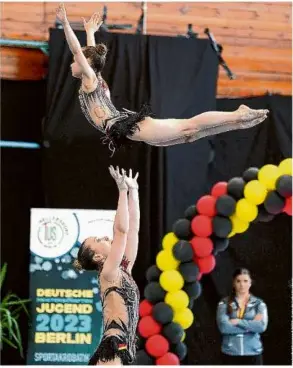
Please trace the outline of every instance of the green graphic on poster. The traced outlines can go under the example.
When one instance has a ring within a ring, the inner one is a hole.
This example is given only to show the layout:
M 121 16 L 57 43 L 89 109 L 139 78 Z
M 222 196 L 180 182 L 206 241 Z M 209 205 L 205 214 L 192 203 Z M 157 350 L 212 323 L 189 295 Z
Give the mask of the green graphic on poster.
M 105 236 L 112 237 L 115 211 L 95 210 L 43 209 L 31 209 L 31 218 L 30 248 L 31 252 L 30 271 L 31 326 L 29 336 L 29 342 L 27 360 L 27 365 L 86 365 L 100 342 L 102 330 L 102 309 L 96 272 L 85 272 L 75 270 L 72 265 L 73 261 L 77 255 L 80 244 L 89 236 L 101 237 Z

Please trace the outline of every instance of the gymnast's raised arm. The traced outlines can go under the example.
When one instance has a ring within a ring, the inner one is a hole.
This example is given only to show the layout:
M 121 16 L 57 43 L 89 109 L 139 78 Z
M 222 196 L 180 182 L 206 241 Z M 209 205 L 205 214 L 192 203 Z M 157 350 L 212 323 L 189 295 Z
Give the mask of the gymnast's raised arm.
M 127 195 L 128 191 L 128 187 L 125 181 L 125 173 L 121 174 L 119 168 L 115 169 L 111 166 L 109 169 L 111 175 L 115 181 L 117 185 L 119 192 L 119 197 L 117 209 L 114 224 L 114 235 L 111 250 L 104 264 L 102 273 L 101 274 L 106 280 L 110 282 L 115 280 L 118 275 L 118 271 L 124 255 L 125 251 L 129 227 L 129 222 L 128 199 Z
M 94 13 L 88 22 L 86 22 L 85 18 L 81 18 L 83 19 L 84 30 L 85 29 L 87 36 L 87 46 L 94 46 L 96 45 L 95 41 L 95 37 L 94 35 L 99 29 L 103 23 L 103 21 L 99 13 Z
M 133 178 L 131 168 L 129 171 L 129 175 L 125 177 L 126 184 L 128 185 L 129 193 L 128 197 L 129 213 L 129 228 L 126 246 L 125 255 L 129 262 L 129 271 L 131 274 L 131 271 L 136 259 L 138 250 L 139 235 L 140 223 L 140 208 L 139 199 L 138 186 L 137 179 L 139 174 L 137 173 Z
M 84 55 L 80 44 L 68 21 L 64 4 L 60 4 L 56 11 L 56 15 L 61 22 L 63 26 L 65 34 L 66 39 L 69 47 L 71 51 L 74 56 L 74 60 L 78 63 L 81 69 L 82 73 L 82 77 L 87 79 L 87 82 L 95 80 L 96 76 L 87 59 Z

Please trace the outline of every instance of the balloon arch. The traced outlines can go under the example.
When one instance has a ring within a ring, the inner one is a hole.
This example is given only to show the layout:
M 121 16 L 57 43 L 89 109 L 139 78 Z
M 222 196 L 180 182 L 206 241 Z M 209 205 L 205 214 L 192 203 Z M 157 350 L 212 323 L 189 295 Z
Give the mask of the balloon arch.
M 200 282 L 202 275 L 212 272 L 216 264 L 215 255 L 227 249 L 231 237 L 244 232 L 249 228 L 250 223 L 270 221 L 274 216 L 284 212 L 292 217 L 292 158 L 287 158 L 278 165 L 266 165 L 259 169 L 254 167 L 247 169 L 241 177 L 236 177 L 227 182 L 219 182 L 213 186 L 211 193 L 200 198 L 195 205 L 189 206 L 185 212 L 185 217 L 176 221 L 173 226 L 173 231 L 165 235 L 162 241 L 162 249 L 156 257 L 156 265 L 151 266 L 147 271 L 146 276 L 148 283 L 144 291 L 144 299 L 140 302 L 138 331 L 144 347 L 137 352 L 136 365 L 180 365 L 180 361 L 186 357 L 187 347 L 184 342 L 185 332 L 193 323 L 194 317 L 192 310 L 194 301 L 200 296 L 202 288 Z

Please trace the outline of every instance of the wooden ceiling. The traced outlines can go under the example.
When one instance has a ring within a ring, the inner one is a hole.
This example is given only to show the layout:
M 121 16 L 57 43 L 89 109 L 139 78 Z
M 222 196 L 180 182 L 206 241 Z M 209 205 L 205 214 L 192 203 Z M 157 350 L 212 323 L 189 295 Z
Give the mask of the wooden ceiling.
M 292 95 L 292 6 L 291 2 L 186 2 L 156 2 L 147 4 L 147 34 L 174 36 L 186 34 L 188 23 L 193 24 L 193 30 L 198 33 L 200 37 L 205 37 L 204 30 L 207 26 L 224 49 L 223 56 L 230 68 L 238 76 L 236 80 L 230 81 L 221 67 L 218 83 L 218 97 L 234 97 L 260 95 L 268 92 L 288 95 Z M 48 2 L 10 2 L 1 4 L 1 38 L 28 40 L 48 40 L 48 29 L 54 26 L 56 3 Z M 1 77 L 7 79 L 30 80 L 36 80 L 44 78 L 47 72 L 48 59 L 41 51 L 17 48 L 1 47 Z M 108 23 L 112 24 L 131 23 L 133 29 L 121 32 L 135 33 L 141 11 L 141 2 L 93 2 L 89 3 L 85 2 L 73 3 L 66 3 L 68 17 L 71 22 L 80 22 L 82 17 L 88 17 L 95 11 L 101 11 L 105 4 L 108 8 Z

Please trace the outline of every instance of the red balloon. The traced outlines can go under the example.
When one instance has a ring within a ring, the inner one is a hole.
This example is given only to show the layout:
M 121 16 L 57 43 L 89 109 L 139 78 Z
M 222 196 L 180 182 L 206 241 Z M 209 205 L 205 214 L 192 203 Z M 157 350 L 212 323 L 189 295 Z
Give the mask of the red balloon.
M 146 342 L 145 347 L 148 354 L 156 358 L 162 357 L 164 355 L 168 352 L 169 348 L 169 343 L 167 339 L 161 335 L 156 334 L 156 335 L 150 337 Z
M 213 247 L 213 243 L 211 239 L 210 238 L 202 237 L 198 237 L 196 236 L 192 238 L 191 243 L 195 256 L 201 258 L 206 257 L 212 253 Z
M 139 313 L 140 317 L 142 317 L 147 316 L 152 314 L 153 305 L 147 300 L 145 299 L 142 301 L 141 302 L 139 308 Z
M 200 237 L 207 237 L 211 235 L 213 230 L 212 225 L 212 220 L 210 217 L 203 215 L 198 215 L 194 217 L 191 223 L 191 227 L 194 234 Z
M 156 365 L 180 365 L 180 362 L 178 357 L 174 353 L 168 352 L 167 353 L 158 359 L 156 361 Z
M 195 257 L 194 258 L 195 263 L 198 265 L 200 272 L 200 273 L 205 274 L 210 273 L 214 268 L 216 264 L 216 261 L 214 256 L 213 255 L 209 255 L 209 256 L 203 258 L 199 258 Z
M 210 195 L 205 195 L 199 199 L 196 205 L 196 206 L 198 213 L 204 215 L 212 217 L 216 215 L 216 207 L 215 209 L 216 198 Z
M 141 336 L 145 338 L 147 338 L 153 335 L 159 334 L 161 331 L 162 326 L 156 321 L 154 320 L 152 316 L 145 316 L 139 321 L 138 326 L 138 331 Z
M 285 202 L 285 206 L 283 210 L 283 212 L 284 212 L 289 215 L 292 216 L 292 196 L 287 198 L 286 198 Z
M 225 194 L 227 194 L 227 182 L 217 182 L 213 187 L 211 191 L 211 195 L 217 198 L 217 197 L 221 196 Z

